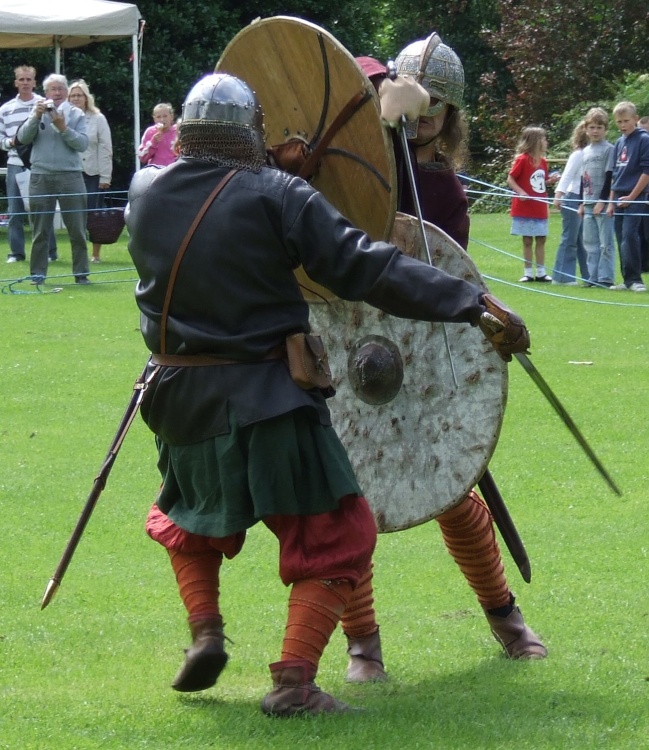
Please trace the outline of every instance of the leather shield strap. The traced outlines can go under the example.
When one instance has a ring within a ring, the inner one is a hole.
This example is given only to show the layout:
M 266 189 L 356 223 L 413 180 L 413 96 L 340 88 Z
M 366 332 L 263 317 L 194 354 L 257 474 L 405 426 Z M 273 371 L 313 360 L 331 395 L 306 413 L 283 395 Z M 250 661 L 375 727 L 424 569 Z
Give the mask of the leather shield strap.
M 160 350 L 163 355 L 166 349 L 166 334 L 168 313 L 175 282 L 181 261 L 194 234 L 204 215 L 210 206 L 221 191 L 238 170 L 234 168 L 226 174 L 209 195 L 200 209 L 189 228 L 180 246 L 175 258 L 171 271 L 162 311 L 160 328 L 161 332 Z
M 331 124 L 321 139 L 313 149 L 299 171 L 298 176 L 308 181 L 315 174 L 320 160 L 326 151 L 328 146 L 336 134 L 371 97 L 371 94 L 367 91 L 360 91 L 352 97 L 345 105 Z

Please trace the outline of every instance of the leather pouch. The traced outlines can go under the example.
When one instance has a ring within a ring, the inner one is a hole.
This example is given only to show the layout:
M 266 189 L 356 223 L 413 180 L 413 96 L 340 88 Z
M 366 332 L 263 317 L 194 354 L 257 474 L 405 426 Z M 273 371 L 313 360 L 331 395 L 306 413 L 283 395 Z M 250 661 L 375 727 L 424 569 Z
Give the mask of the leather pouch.
M 289 369 L 292 378 L 300 388 L 307 390 L 315 388 L 333 392 L 331 373 L 324 344 L 320 336 L 313 334 L 298 333 L 287 336 L 286 345 Z

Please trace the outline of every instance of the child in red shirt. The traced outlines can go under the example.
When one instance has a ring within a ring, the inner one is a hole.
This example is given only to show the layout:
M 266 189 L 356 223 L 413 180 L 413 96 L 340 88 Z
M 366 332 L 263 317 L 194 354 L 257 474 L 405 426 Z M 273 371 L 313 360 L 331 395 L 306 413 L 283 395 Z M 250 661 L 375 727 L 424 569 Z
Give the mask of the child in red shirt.
M 512 201 L 511 210 L 512 221 L 511 234 L 522 236 L 523 240 L 524 272 L 521 282 L 551 282 L 551 278 L 545 271 L 545 244 L 548 231 L 548 218 L 549 214 L 546 187 L 549 181 L 545 155 L 547 148 L 546 132 L 544 128 L 531 126 L 524 128 L 516 150 L 517 155 L 507 178 L 507 184 L 516 194 Z M 533 245 L 536 265 L 536 276 L 533 271 Z

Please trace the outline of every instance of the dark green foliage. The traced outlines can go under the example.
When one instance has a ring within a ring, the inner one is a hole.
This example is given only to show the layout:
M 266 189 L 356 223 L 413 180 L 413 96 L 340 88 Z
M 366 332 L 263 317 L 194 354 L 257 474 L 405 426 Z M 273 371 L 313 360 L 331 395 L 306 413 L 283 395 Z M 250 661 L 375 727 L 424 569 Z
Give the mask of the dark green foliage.
M 408 42 L 425 37 L 434 29 L 458 52 L 464 64 L 466 80 L 465 101 L 471 129 L 472 169 L 494 174 L 506 166 L 521 126 L 534 122 L 549 128 L 551 146 L 568 138 L 576 118 L 594 102 L 612 102 L 626 86 L 624 75 L 645 72 L 649 17 L 647 5 L 633 0 L 615 0 L 567 3 L 562 0 L 453 0 L 441 5 L 419 0 L 406 3 L 389 0 L 375 4 L 337 0 L 292 0 L 282 3 L 260 0 L 243 3 L 226 0 L 195 2 L 140 0 L 137 5 L 146 21 L 142 53 L 140 95 L 142 131 L 150 122 L 152 106 L 161 101 L 170 102 L 178 113 L 187 90 L 197 78 L 213 69 L 227 43 L 254 18 L 282 15 L 299 17 L 326 28 L 354 55 L 370 54 L 383 61 L 394 57 Z M 114 187 L 126 188 L 134 167 L 131 41 L 127 39 L 63 52 L 63 71 L 69 79 L 85 77 L 110 123 L 115 141 Z M 54 51 L 46 49 L 0 50 L 0 82 L 3 102 L 14 95 L 13 68 L 20 63 L 35 64 L 39 81 L 54 68 Z M 649 112 L 646 80 L 638 78 L 625 97 L 635 101 L 641 114 Z

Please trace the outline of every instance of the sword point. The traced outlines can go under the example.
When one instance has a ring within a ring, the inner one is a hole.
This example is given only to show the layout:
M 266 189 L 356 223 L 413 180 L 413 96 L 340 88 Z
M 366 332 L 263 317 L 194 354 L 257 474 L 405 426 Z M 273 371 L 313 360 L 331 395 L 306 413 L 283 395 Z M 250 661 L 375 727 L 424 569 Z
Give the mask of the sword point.
M 54 597 L 59 587 L 59 582 L 52 578 L 47 585 L 41 601 L 41 610 L 44 610 Z

